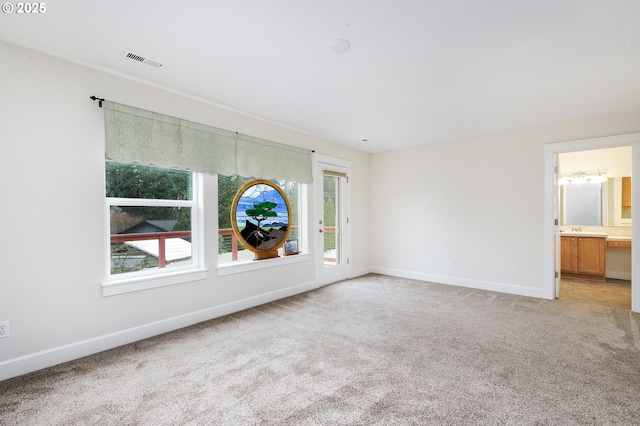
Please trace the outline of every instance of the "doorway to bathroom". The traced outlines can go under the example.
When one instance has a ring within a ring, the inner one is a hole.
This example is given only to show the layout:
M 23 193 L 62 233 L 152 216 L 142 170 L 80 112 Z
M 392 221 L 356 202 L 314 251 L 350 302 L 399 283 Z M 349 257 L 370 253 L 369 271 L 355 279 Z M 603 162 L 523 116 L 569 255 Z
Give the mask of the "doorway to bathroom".
M 632 146 L 622 146 L 569 152 L 557 154 L 558 178 L 558 195 L 560 247 L 560 278 L 557 294 L 559 299 L 627 309 L 631 308 L 631 266 L 632 224 L 631 207 Z
M 545 233 L 545 251 L 549 257 L 545 264 L 545 276 L 549 277 L 545 284 L 545 291 L 550 297 L 603 305 L 629 308 L 636 312 L 640 311 L 640 290 L 637 279 L 632 279 L 638 270 L 637 256 L 632 255 L 633 236 L 639 233 L 632 228 L 632 219 L 635 208 L 632 201 L 638 192 L 632 185 L 626 190 L 629 198 L 623 206 L 622 178 L 628 178 L 629 183 L 640 162 L 633 158 L 640 155 L 640 134 L 625 135 L 545 145 L 545 167 L 547 171 L 545 201 L 548 208 L 544 219 L 549 226 L 549 234 Z M 600 197 L 596 203 L 601 213 L 595 219 L 581 223 L 573 221 L 571 212 L 567 210 L 567 203 L 572 203 L 572 192 L 578 185 L 598 181 L 599 190 L 594 192 Z

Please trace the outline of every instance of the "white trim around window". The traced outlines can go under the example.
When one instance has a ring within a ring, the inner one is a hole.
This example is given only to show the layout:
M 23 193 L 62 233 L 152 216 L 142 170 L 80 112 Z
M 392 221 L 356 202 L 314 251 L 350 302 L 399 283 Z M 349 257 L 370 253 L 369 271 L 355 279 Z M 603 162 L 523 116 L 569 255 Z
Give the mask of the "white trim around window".
M 204 220 L 203 205 L 203 180 L 201 174 L 193 172 L 192 183 L 193 200 L 165 200 L 105 197 L 105 250 L 104 254 L 105 264 L 105 278 L 102 284 L 103 296 L 109 296 L 188 282 L 205 279 L 207 275 L 207 270 L 204 265 L 204 247 L 202 233 Z M 173 207 L 178 206 L 191 208 L 191 263 L 188 265 L 111 275 L 111 232 L 109 220 L 111 206 L 138 206 Z

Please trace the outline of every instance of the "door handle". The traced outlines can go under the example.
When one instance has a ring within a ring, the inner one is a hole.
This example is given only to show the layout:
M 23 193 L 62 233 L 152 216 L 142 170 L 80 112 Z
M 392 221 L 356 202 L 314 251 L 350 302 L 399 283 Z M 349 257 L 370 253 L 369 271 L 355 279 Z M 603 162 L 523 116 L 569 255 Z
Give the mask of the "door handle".
M 323 233 L 323 229 L 319 229 L 319 233 Z

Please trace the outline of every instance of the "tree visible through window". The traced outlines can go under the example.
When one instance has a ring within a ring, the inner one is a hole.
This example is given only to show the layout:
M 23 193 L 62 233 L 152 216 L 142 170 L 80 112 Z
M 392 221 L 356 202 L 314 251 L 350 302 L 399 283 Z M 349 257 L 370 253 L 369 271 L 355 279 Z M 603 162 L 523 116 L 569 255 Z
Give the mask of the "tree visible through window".
M 130 273 L 167 267 L 192 265 L 192 222 L 193 212 L 196 207 L 193 194 L 194 181 L 192 172 L 110 162 L 106 162 L 106 197 L 110 218 L 109 236 L 110 242 L 110 275 Z

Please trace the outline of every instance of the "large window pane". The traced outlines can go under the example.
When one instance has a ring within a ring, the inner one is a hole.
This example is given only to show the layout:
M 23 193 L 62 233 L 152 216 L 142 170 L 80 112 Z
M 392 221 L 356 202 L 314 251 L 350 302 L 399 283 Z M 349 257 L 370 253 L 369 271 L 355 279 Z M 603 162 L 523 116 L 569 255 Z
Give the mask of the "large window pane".
M 110 210 L 111 266 L 111 274 L 118 274 L 156 268 L 171 267 L 191 264 L 192 260 L 191 229 L 191 208 L 187 207 L 124 206 L 111 206 Z
M 193 194 L 195 189 L 193 172 L 110 162 L 105 162 L 105 198 L 109 215 L 109 226 L 107 238 L 109 243 L 108 259 L 109 276 L 122 278 L 122 274 L 134 274 L 126 277 L 150 274 L 159 274 L 166 268 L 186 270 L 197 264 L 197 252 L 191 242 L 198 237 L 192 234 L 197 206 Z

